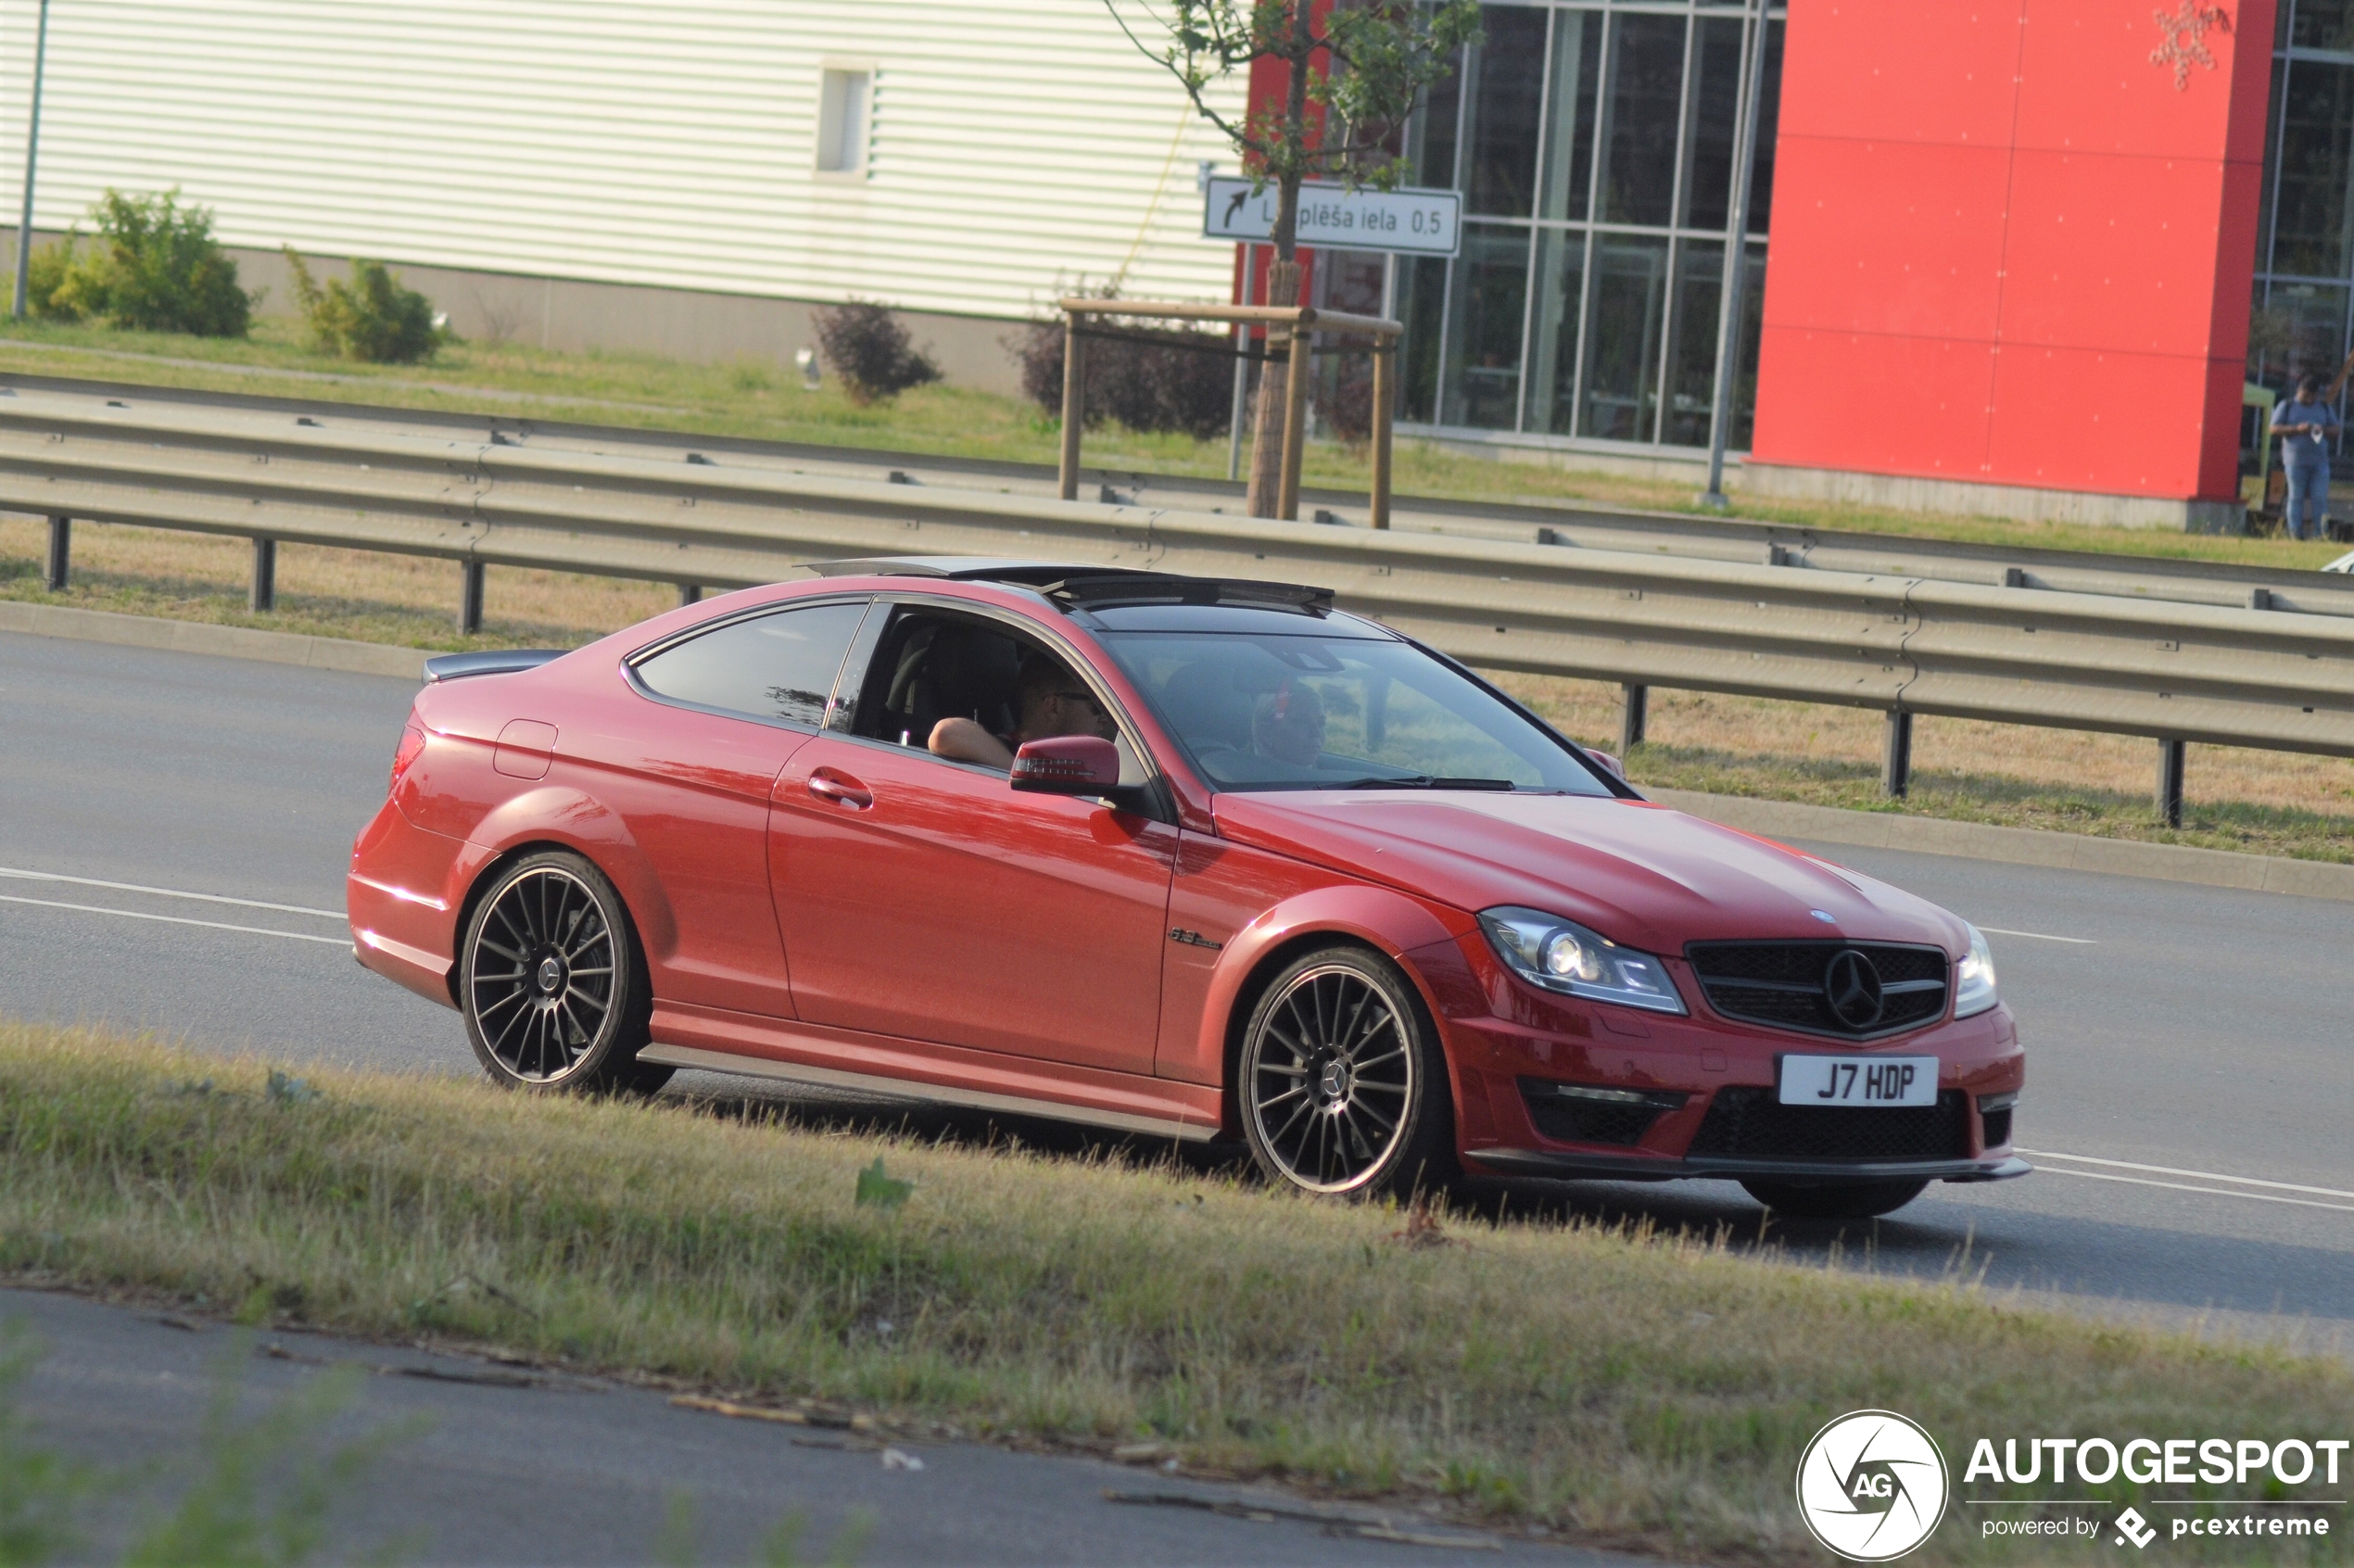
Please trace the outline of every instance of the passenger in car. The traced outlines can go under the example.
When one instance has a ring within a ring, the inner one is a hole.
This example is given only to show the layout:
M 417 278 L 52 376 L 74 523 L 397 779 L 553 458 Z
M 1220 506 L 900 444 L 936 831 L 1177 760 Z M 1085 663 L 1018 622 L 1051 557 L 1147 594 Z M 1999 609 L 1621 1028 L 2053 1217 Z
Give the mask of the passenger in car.
M 1023 662 L 1017 682 L 1018 727 L 1010 736 L 999 737 L 971 718 L 947 717 L 937 722 L 927 742 L 930 752 L 946 759 L 981 764 L 1010 773 L 1015 752 L 1026 741 L 1069 736 L 1093 736 L 1107 740 L 1116 739 L 1117 731 L 1090 691 L 1056 659 L 1044 653 L 1034 653 Z
M 1254 750 L 1262 756 L 1301 767 L 1313 767 L 1323 753 L 1326 729 L 1326 707 L 1313 687 L 1302 682 L 1286 681 L 1280 690 L 1260 697 L 1254 709 L 1252 737 Z

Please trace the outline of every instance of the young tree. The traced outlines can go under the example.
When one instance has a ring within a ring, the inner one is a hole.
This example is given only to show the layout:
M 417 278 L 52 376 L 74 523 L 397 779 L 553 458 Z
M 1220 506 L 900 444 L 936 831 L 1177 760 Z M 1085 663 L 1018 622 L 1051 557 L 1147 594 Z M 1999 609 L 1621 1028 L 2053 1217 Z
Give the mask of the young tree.
M 1321 178 L 1392 189 L 1406 171 L 1398 138 L 1422 91 L 1451 70 L 1462 48 L 1479 38 L 1477 0 L 1166 0 L 1153 19 L 1169 42 L 1157 47 L 1139 37 L 1120 10 L 1120 0 L 1104 1 L 1133 43 L 1178 78 L 1199 113 L 1227 135 L 1260 190 L 1272 183 L 1279 194 L 1267 297 L 1271 306 L 1298 304 L 1297 214 L 1302 182 Z M 1270 361 L 1261 379 L 1254 422 L 1256 439 L 1248 507 L 1252 515 L 1273 516 L 1279 478 L 1281 411 L 1288 366 Z M 1279 63 L 1285 75 L 1282 107 L 1259 106 L 1237 120 L 1211 106 L 1210 88 L 1263 60 Z

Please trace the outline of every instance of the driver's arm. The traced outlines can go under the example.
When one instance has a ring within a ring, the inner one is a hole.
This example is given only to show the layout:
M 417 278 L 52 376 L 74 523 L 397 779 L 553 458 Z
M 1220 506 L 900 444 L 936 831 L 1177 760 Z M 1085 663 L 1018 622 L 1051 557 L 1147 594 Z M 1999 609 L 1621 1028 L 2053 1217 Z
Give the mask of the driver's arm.
M 928 748 L 932 753 L 952 760 L 981 764 L 1009 773 L 1014 760 L 1012 752 L 981 725 L 968 718 L 951 717 L 939 720 L 929 738 Z

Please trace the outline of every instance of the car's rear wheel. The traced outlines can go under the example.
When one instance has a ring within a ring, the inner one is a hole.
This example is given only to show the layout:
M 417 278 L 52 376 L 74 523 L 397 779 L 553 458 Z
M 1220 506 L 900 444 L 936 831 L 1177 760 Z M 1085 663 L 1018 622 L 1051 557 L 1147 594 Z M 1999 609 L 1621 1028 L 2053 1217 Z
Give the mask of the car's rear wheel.
M 1411 984 L 1387 961 L 1359 947 L 1335 946 L 1303 956 L 1272 978 L 1247 1022 L 1237 1072 L 1238 1108 L 1249 1148 L 1259 1166 L 1273 1180 L 1318 1194 L 1351 1195 L 1407 1191 L 1449 1181 L 1456 1174 L 1452 1108 L 1443 1054 Z
M 645 1041 L 651 1001 L 645 968 L 623 903 L 612 885 L 585 857 L 551 850 L 527 855 L 503 869 L 475 904 L 463 938 L 460 992 L 469 1037 L 487 1074 L 501 1085 L 531 1089 L 652 1093 L 669 1077 L 669 1069 L 634 1059 Z
M 1810 1185 L 1746 1179 L 1741 1184 L 1756 1201 L 1787 1217 L 1807 1219 L 1861 1219 L 1885 1215 L 1909 1203 L 1925 1190 L 1928 1182 L 1905 1180 L 1858 1183 Z

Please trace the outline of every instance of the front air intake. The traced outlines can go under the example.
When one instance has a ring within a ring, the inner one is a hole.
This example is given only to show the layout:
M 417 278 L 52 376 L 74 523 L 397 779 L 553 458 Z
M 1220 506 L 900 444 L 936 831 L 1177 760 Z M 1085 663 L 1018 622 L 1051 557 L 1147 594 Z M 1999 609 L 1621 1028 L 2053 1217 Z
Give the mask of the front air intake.
M 1716 1157 L 1758 1160 L 1885 1162 L 1956 1160 L 1968 1157 L 1966 1095 L 1960 1091 L 1943 1091 L 1935 1106 L 1912 1107 L 1783 1106 L 1772 1088 L 1736 1086 L 1718 1090 L 1687 1152 L 1687 1158 Z

